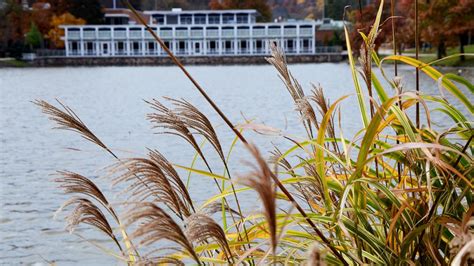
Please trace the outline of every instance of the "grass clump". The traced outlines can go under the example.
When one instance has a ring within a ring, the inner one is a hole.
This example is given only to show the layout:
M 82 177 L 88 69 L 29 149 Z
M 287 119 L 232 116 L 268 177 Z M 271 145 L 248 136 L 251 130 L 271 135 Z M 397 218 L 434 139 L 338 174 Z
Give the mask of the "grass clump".
M 120 158 L 90 130 L 69 107 L 61 104 L 58 108 L 43 101 L 34 102 L 62 128 L 75 131 L 113 156 L 116 161 L 110 168 L 109 178 L 113 184 L 125 186 L 124 193 L 129 196 L 124 213 L 118 213 L 98 187 L 88 178 L 76 173 L 60 172 L 58 181 L 65 192 L 74 197 L 64 205 L 73 208 L 67 219 L 69 230 L 86 223 L 105 233 L 116 244 L 117 250 L 108 252 L 128 264 L 162 263 L 169 264 L 268 264 L 273 263 L 293 265 L 308 264 L 360 265 L 367 264 L 394 265 L 415 264 L 419 265 L 452 264 L 459 265 L 473 260 L 473 143 L 472 117 L 474 110 L 471 100 L 474 86 L 463 78 L 452 74 L 444 75 L 425 63 L 404 56 L 390 56 L 381 61 L 373 50 L 381 15 L 380 10 L 370 33 L 363 35 L 359 70 L 349 50 L 349 57 L 362 121 L 360 129 L 355 136 L 344 136 L 339 109 L 349 95 L 329 103 L 322 88 L 316 87 L 307 95 L 288 68 L 283 52 L 275 47 L 268 61 L 274 66 L 293 100 L 306 134 L 299 139 L 282 135 L 293 147 L 283 150 L 276 147 L 271 156 L 263 154 L 221 111 L 168 49 L 170 55 L 234 133 L 236 137 L 233 145 L 245 146 L 251 171 L 236 179 L 229 161 L 211 122 L 198 108 L 184 100 L 168 99 L 148 102 L 152 111 L 148 117 L 152 124 L 163 133 L 182 138 L 195 150 L 198 160 L 202 160 L 204 168 L 178 166 L 169 161 L 158 151 L 150 150 L 148 156 L 141 158 Z M 430 96 L 404 90 L 398 77 L 390 77 L 383 72 L 384 60 L 393 60 L 411 65 L 437 81 L 442 89 L 454 95 L 459 102 L 454 105 L 442 97 Z M 199 207 L 192 199 L 193 188 L 184 184 L 177 168 L 213 179 L 219 192 Z M 239 204 L 239 194 L 248 190 L 255 190 L 262 205 L 262 213 L 250 216 Z M 207 153 L 199 145 L 203 139 L 218 153 L 221 167 L 213 170 Z M 430 118 L 434 114 L 445 114 L 449 128 L 443 131 L 432 128 Z M 372 71 L 372 63 L 382 71 L 379 78 Z M 421 126 L 420 111 L 425 112 L 426 126 Z M 383 87 L 380 78 L 386 81 L 389 87 Z M 414 108 L 417 118 L 409 116 Z M 225 174 L 216 174 L 223 169 Z

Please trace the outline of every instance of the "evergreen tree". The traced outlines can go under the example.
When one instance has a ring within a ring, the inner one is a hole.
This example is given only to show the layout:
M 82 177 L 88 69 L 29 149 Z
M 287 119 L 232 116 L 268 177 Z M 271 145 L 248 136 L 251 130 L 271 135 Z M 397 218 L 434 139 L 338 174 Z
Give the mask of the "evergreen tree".
M 26 33 L 25 40 L 26 40 L 26 44 L 29 45 L 30 49 L 38 48 L 38 47 L 42 46 L 43 38 L 43 37 L 36 24 L 32 23 L 31 23 L 31 27 L 29 31 Z

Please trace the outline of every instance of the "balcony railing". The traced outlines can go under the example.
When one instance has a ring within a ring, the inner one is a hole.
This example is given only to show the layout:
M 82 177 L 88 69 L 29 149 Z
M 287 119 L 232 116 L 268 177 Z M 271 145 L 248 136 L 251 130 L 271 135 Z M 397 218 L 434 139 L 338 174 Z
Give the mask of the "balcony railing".
M 153 39 L 154 38 L 152 34 L 148 31 L 145 31 L 145 38 L 148 39 Z
M 265 29 L 253 29 L 253 36 L 256 37 L 265 37 L 266 33 L 265 34 Z
M 218 49 L 214 48 L 210 48 L 208 49 L 207 50 L 207 54 L 218 54 L 219 53 Z
M 86 39 L 95 39 L 96 37 L 96 32 L 94 31 L 84 31 L 83 34 L 83 38 Z
M 176 37 L 179 38 L 187 38 L 188 36 L 188 31 L 186 30 L 176 30 Z
M 99 31 L 98 34 L 99 39 L 110 39 L 111 37 L 111 31 Z
M 277 28 L 269 28 L 268 31 L 268 35 L 271 36 L 280 36 L 281 34 L 281 29 Z
M 234 50 L 230 48 L 226 49 L 224 48 L 222 51 L 223 54 L 234 54 Z
M 208 29 L 206 32 L 207 37 L 218 37 L 219 35 L 219 30 L 215 29 Z
M 297 34 L 297 29 L 295 28 L 285 28 L 284 31 L 284 35 L 287 36 L 296 36 Z
M 159 32 L 160 37 L 165 38 L 170 38 L 174 35 L 173 34 L 172 30 L 160 30 L 160 34 Z
M 68 38 L 71 39 L 80 39 L 80 32 L 78 31 L 68 31 Z
M 238 29 L 237 32 L 238 37 L 249 37 L 250 35 L 250 30 L 248 29 Z
M 115 39 L 120 38 L 122 39 L 126 38 L 127 34 L 126 35 L 126 31 L 122 30 L 118 31 L 114 31 L 114 38 L 117 38 Z
M 223 29 L 222 32 L 222 36 L 225 37 L 234 37 L 234 30 L 232 29 Z
M 199 38 L 204 36 L 204 34 L 203 30 L 191 30 L 191 37 L 195 38 Z
M 142 32 L 137 30 L 133 30 L 128 34 L 130 34 L 130 38 L 134 39 L 138 39 L 142 37 Z
M 312 28 L 300 28 L 300 36 L 312 36 L 312 32 L 313 32 Z

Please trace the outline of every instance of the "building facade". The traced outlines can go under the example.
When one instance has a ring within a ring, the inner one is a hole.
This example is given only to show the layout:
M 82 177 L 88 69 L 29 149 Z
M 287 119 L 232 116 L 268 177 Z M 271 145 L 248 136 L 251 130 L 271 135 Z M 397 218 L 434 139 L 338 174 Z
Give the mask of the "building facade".
M 316 34 L 317 22 L 311 21 L 300 21 L 276 23 L 256 23 L 258 12 L 254 10 L 193 11 L 184 11 L 180 9 L 174 9 L 170 11 L 148 11 L 142 12 L 153 30 L 177 56 L 212 56 L 265 55 L 269 54 L 271 43 L 283 48 L 287 54 L 314 54 L 318 52 L 316 48 Z M 124 20 L 128 24 L 114 25 L 64 25 L 65 54 L 69 57 L 108 56 L 166 56 L 165 52 L 142 25 L 128 20 L 129 13 L 111 15 L 115 24 Z

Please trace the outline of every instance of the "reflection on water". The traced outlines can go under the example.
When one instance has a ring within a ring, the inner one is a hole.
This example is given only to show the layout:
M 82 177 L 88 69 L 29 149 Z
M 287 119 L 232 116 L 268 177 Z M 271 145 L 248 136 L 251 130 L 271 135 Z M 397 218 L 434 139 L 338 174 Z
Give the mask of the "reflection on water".
M 105 178 L 97 178 L 105 172 L 99 170 L 113 162 L 111 158 L 96 147 L 71 133 L 51 130 L 52 125 L 30 101 L 37 99 L 52 101 L 57 97 L 75 109 L 87 125 L 107 144 L 123 157 L 138 156 L 146 153 L 146 147 L 159 149 L 172 161 L 189 166 L 193 153 L 181 140 L 156 134 L 144 117 L 150 110 L 142 100 L 164 96 L 183 97 L 195 104 L 205 112 L 218 127 L 218 132 L 226 149 L 234 138 L 176 67 L 108 67 L 99 68 L 0 69 L 0 186 L 1 190 L 0 197 L 0 263 L 12 264 L 57 261 L 60 265 L 71 264 L 80 261 L 85 264 L 112 264 L 116 262 L 79 237 L 69 235 L 64 230 L 64 221 L 53 219 L 54 212 L 66 197 L 56 189 L 52 181 L 55 171 L 65 169 L 78 172 L 94 179 L 108 192 L 112 189 Z M 292 101 L 275 72 L 270 66 L 197 66 L 188 68 L 233 122 L 242 122 L 246 118 L 274 127 L 281 128 L 288 134 L 302 135 L 302 130 L 294 113 Z M 334 102 L 336 98 L 354 93 L 348 64 L 329 64 L 295 65 L 290 68 L 308 92 L 311 88 L 310 83 L 319 84 L 325 89 L 326 96 Z M 341 105 L 345 136 L 351 136 L 361 125 L 356 99 L 352 97 Z M 199 202 L 216 192 L 210 181 L 200 177 L 194 177 L 191 181 L 191 195 Z M 281 139 L 252 135 L 252 139 L 259 144 L 263 151 L 270 151 L 272 144 L 281 144 Z M 108 245 L 99 234 L 88 229 L 82 229 L 75 232 L 102 245 Z M 414 71 L 408 68 L 402 70 L 407 90 L 413 90 Z M 422 78 L 423 92 L 437 93 L 436 84 Z M 237 155 L 233 157 L 235 174 L 243 171 L 237 167 L 242 158 Z M 255 199 L 246 197 L 244 205 L 254 211 Z M 473 70 L 462 73 L 473 81 Z M 434 116 L 435 120 L 442 124 L 442 116 Z M 120 202 L 119 198 L 111 196 L 113 202 Z

